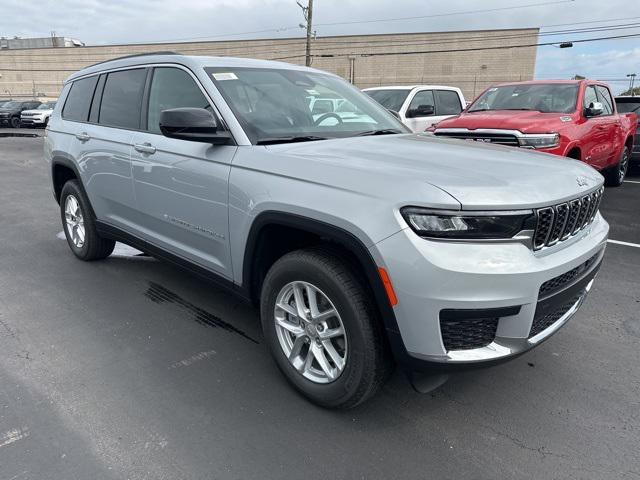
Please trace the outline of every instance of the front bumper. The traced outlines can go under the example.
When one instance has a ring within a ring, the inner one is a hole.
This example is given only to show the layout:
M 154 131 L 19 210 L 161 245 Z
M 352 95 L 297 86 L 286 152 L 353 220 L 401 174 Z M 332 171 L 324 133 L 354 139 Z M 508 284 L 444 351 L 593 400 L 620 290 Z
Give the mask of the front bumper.
M 20 122 L 21 120 L 21 124 L 26 125 L 44 125 L 44 120 L 43 118 L 31 117 L 21 117 Z
M 425 369 L 488 365 L 512 358 L 536 346 L 560 329 L 576 312 L 584 300 L 591 286 L 603 256 L 609 229 L 607 222 L 598 213 L 593 222 L 574 237 L 560 244 L 535 252 L 520 242 L 480 242 L 470 243 L 427 240 L 406 229 L 374 245 L 371 250 L 378 264 L 386 268 L 398 298 L 394 311 L 403 348 L 411 369 Z M 504 311 L 504 315 L 492 313 L 497 321 L 494 339 L 478 348 L 447 349 L 445 345 L 442 327 L 443 311 L 469 312 Z M 544 283 L 586 264 L 590 266 L 551 296 L 542 294 L 540 289 Z M 547 322 L 540 331 L 540 322 Z

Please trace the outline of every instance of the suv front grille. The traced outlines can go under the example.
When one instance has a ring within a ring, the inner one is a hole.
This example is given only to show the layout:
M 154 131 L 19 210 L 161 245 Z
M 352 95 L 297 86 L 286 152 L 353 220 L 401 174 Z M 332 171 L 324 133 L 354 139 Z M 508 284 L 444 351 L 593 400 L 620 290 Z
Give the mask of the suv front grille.
M 534 250 L 538 250 L 565 240 L 576 234 L 592 222 L 598 210 L 604 190 L 603 186 L 600 189 L 589 194 L 573 200 L 569 202 L 542 208 L 536 210 L 537 223 L 533 239 L 533 244 Z
M 569 311 L 580 299 L 582 295 L 582 292 L 572 297 L 557 308 L 554 312 L 542 315 L 535 315 L 528 338 L 531 338 L 550 327 Z
M 443 136 L 451 138 L 474 141 L 484 143 L 488 143 L 512 146 L 519 146 L 518 138 L 514 135 L 498 133 L 484 133 L 469 131 L 471 132 L 439 132 L 435 131 L 435 136 Z

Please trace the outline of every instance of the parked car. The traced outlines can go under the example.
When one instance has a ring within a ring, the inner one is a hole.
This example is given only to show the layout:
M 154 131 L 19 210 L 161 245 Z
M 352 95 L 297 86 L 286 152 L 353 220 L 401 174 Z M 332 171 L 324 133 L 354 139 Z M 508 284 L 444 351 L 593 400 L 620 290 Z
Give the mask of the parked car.
M 615 98 L 616 105 L 619 112 L 623 114 L 633 114 L 636 116 L 640 116 L 640 96 L 620 96 Z M 640 123 L 637 127 L 635 137 L 631 159 L 635 162 L 640 162 Z
M 259 305 L 264 338 L 277 365 L 292 385 L 314 402 L 325 407 L 352 407 L 372 396 L 383 384 L 396 360 L 417 388 L 433 388 L 454 370 L 491 365 L 514 357 L 542 343 L 574 316 L 591 287 L 603 257 L 609 226 L 597 210 L 603 193 L 603 176 L 582 162 L 549 157 L 543 167 L 535 153 L 406 133 L 408 129 L 382 106 L 336 75 L 309 68 L 261 60 L 156 54 L 112 60 L 85 69 L 68 77 L 50 121 L 44 149 L 67 243 L 76 258 L 91 262 L 111 255 L 116 239 L 182 266 Z M 374 122 L 328 122 L 311 114 L 306 91 L 321 88 L 351 104 Z M 433 375 L 427 382 L 416 371 Z M 230 325 L 218 334 L 236 330 Z
M 444 119 L 459 114 L 467 105 L 461 90 L 455 87 L 428 85 L 418 85 L 416 86 L 394 86 L 370 88 L 362 90 L 386 108 L 397 113 L 401 121 L 414 132 L 422 132 L 431 125 Z
M 0 126 L 9 126 L 17 129 L 20 125 L 20 118 L 22 111 L 36 108 L 42 103 L 38 101 L 11 101 L 4 104 L 0 109 Z
M 20 119 L 21 126 L 34 127 L 39 126 L 46 127 L 50 116 L 56 104 L 55 100 L 50 102 L 43 103 L 35 109 L 22 111 Z
M 491 87 L 483 93 L 459 116 L 439 122 L 430 129 L 435 135 L 525 148 L 581 160 L 602 172 L 609 186 L 620 186 L 627 172 L 637 126 L 636 115 L 623 115 L 618 113 L 609 88 L 605 83 L 587 80 L 571 81 L 549 81 L 545 80 L 504 84 Z

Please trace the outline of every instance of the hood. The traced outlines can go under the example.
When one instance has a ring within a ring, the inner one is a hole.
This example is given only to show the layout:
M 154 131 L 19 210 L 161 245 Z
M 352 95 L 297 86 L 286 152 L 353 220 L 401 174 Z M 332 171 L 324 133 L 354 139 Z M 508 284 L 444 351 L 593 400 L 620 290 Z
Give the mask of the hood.
M 584 163 L 566 158 L 514 148 L 441 138 L 430 134 L 372 136 L 267 146 L 272 153 L 292 159 L 289 165 L 297 165 L 295 175 L 317 182 L 367 193 L 367 189 L 377 189 L 371 195 L 379 195 L 382 188 L 397 206 L 407 201 L 420 201 L 415 192 L 423 191 L 427 184 L 438 188 L 456 199 L 464 209 L 525 209 L 550 205 L 574 198 L 601 185 L 604 179 L 598 172 Z
M 25 110 L 21 112 L 23 113 L 36 115 L 39 114 L 48 114 L 52 112 L 52 110 L 48 109 L 39 109 L 41 110 L 35 109 L 31 109 L 29 110 Z
M 523 133 L 539 133 L 554 132 L 561 128 L 569 123 L 568 119 L 573 120 L 573 114 L 553 113 L 543 113 L 535 111 L 496 110 L 492 111 L 469 113 L 463 113 L 456 117 L 443 120 L 437 123 L 437 129 L 444 128 L 464 128 L 472 130 L 479 129 L 493 129 L 518 130 Z
M 0 113 L 14 113 L 20 109 L 8 109 L 0 108 Z

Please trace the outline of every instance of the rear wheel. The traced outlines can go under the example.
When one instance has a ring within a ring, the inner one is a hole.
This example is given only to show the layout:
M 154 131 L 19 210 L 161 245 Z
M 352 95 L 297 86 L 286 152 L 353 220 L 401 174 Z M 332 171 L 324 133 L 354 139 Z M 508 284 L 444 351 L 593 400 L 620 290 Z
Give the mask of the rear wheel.
M 630 153 L 629 148 L 625 146 L 623 150 L 619 161 L 617 165 L 609 169 L 603 173 L 605 177 L 605 185 L 615 187 L 621 186 L 625 178 L 629 167 Z
M 66 238 L 70 248 L 76 257 L 85 261 L 104 259 L 111 254 L 115 246 L 115 241 L 101 237 L 97 232 L 94 219 L 92 215 L 88 200 L 76 180 L 68 180 L 63 187 L 60 199 L 60 212 Z
M 292 385 L 313 402 L 324 407 L 350 408 L 370 398 L 386 380 L 391 366 L 382 331 L 371 307 L 373 302 L 352 270 L 330 249 L 312 248 L 293 252 L 282 257 L 271 267 L 264 281 L 261 296 L 261 316 L 265 339 L 278 366 Z

